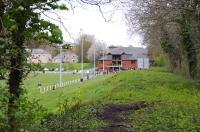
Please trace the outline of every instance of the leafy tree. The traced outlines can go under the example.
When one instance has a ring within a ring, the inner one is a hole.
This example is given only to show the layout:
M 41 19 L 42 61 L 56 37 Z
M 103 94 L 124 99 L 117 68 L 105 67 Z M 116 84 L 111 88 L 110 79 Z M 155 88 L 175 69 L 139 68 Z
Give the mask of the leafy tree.
M 7 110 L 8 115 L 9 131 L 13 130 L 18 131 L 19 129 L 17 119 L 17 113 L 19 109 L 18 101 L 22 95 L 22 87 L 21 87 L 23 79 L 27 74 L 29 68 L 31 67 L 27 63 L 27 53 L 25 47 L 25 41 L 32 39 L 39 40 L 47 40 L 51 42 L 57 43 L 61 43 L 63 38 L 62 39 L 62 34 L 59 28 L 55 25 L 48 21 L 43 20 L 40 16 L 41 13 L 46 11 L 59 9 L 63 10 L 67 9 L 65 5 L 58 4 L 58 0 L 5 0 L 0 0 L 0 46 L 1 44 L 0 50 L 1 64 L 9 73 L 7 82 L 10 95 L 9 94 L 8 108 L 8 112 Z
M 134 31 L 139 29 L 144 36 L 147 45 L 151 48 L 157 49 L 158 54 L 160 47 L 165 55 L 166 54 L 170 66 L 172 71 L 180 73 L 186 75 L 192 79 L 198 78 L 197 77 L 198 66 L 199 48 L 200 41 L 199 37 L 200 33 L 199 23 L 200 19 L 199 15 L 199 4 L 200 6 L 199 0 L 175 0 L 171 1 L 165 0 L 136 0 L 132 1 L 128 1 L 129 11 L 126 16 L 130 24 L 130 28 Z M 156 50 L 149 50 L 154 52 Z M 159 56 L 159 54 L 156 55 Z

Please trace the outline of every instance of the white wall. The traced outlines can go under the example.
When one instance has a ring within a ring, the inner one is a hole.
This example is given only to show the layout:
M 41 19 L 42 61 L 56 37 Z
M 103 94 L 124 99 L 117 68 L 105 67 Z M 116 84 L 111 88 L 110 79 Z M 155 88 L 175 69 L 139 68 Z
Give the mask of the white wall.
M 138 58 L 137 61 L 137 69 L 149 69 L 150 65 L 149 62 L 149 58 Z
M 47 63 L 51 62 L 52 57 L 51 54 L 32 54 L 30 58 L 30 62 L 33 63 Z

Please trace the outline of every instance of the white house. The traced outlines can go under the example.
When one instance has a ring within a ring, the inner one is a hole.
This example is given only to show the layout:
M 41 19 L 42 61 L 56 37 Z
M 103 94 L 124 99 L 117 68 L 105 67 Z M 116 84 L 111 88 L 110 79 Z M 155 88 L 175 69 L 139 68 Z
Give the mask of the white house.
M 68 52 L 63 52 L 62 55 L 62 62 L 65 63 L 78 63 L 78 56 L 74 53 L 70 51 L 66 51 Z M 53 58 L 52 61 L 54 63 L 60 63 L 60 54 L 59 54 Z
M 30 49 L 26 51 L 29 51 L 31 55 L 30 56 L 28 59 L 28 62 L 31 63 L 47 63 L 51 62 L 52 58 L 52 55 L 45 50 L 43 49 Z

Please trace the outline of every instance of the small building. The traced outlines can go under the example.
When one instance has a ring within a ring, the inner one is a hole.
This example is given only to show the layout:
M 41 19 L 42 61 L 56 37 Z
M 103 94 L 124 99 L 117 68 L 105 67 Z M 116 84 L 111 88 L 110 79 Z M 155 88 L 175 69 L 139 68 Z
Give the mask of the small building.
M 114 47 L 112 46 L 108 51 L 106 55 L 101 57 L 98 61 L 98 69 L 99 71 L 103 71 L 103 69 L 106 71 L 110 72 L 122 70 L 137 69 L 148 69 L 149 67 L 149 60 L 148 53 L 147 49 L 138 47 Z
M 62 55 L 62 62 L 65 63 L 78 63 L 78 56 L 74 53 L 70 51 L 66 51 L 68 52 L 63 52 Z M 61 62 L 60 59 L 60 54 L 59 54 L 53 58 L 52 61 L 54 63 L 60 63 Z
M 28 58 L 28 62 L 31 63 L 47 63 L 51 62 L 52 56 L 50 53 L 43 49 L 28 49 L 26 50 L 30 53 L 30 57 Z

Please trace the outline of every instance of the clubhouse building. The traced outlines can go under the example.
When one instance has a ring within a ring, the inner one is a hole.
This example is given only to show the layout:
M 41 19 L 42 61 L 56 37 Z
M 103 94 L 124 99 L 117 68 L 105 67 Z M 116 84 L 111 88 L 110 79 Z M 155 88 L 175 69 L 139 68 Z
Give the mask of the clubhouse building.
M 149 69 L 149 60 L 148 53 L 147 49 L 139 47 L 116 47 L 112 46 L 111 48 L 110 46 L 106 54 L 101 56 L 101 57 L 98 61 L 98 71 L 113 72 L 121 70 L 128 70 L 145 69 Z

